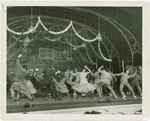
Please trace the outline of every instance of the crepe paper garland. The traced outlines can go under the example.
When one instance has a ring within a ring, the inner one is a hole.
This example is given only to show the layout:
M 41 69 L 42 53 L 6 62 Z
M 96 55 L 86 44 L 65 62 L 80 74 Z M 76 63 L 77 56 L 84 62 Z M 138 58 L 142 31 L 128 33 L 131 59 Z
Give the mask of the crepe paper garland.
M 83 44 L 76 46 L 78 45 L 74 45 L 68 41 L 66 37 L 64 35 L 64 39 L 68 42 L 65 43 L 67 43 L 74 48 L 81 48 L 81 47 L 85 48 L 86 46 L 84 42 Z
M 47 37 L 42 33 L 42 34 L 46 40 L 53 42 L 55 42 L 61 39 L 62 37 L 62 35 L 55 39 L 51 39 Z
M 99 32 L 98 43 L 98 49 L 100 54 L 104 60 L 111 62 L 113 60 L 105 58 L 102 53 L 100 47 L 100 42 L 102 39 L 100 35 L 100 34 Z M 86 32 L 86 36 L 89 38 L 87 33 Z M 92 51 L 95 51 L 94 48 L 90 47 L 94 50 Z M 97 54 L 97 53 L 96 52 L 96 54 Z
M 102 40 L 102 38 L 99 32 L 99 34 L 98 34 L 96 38 L 89 40 L 84 38 L 78 34 L 73 25 L 73 23 L 71 20 L 70 23 L 67 28 L 66 28 L 63 30 L 59 32 L 57 32 L 49 31 L 45 26 L 41 20 L 39 16 L 38 19 L 38 21 L 35 26 L 36 27 L 31 26 L 28 31 L 24 32 L 23 33 L 23 35 L 28 35 L 26 34 L 34 33 L 39 25 L 40 23 L 42 27 L 47 31 L 52 34 L 56 34 L 54 35 L 58 34 L 56 35 L 61 34 L 62 34 L 68 31 L 68 30 L 71 26 L 73 30 L 77 36 L 81 39 L 86 42 L 93 42 L 97 40 L 100 41 Z M 17 35 L 21 35 L 22 33 L 21 32 L 16 32 L 12 30 L 8 27 L 7 26 L 7 30 L 12 33 Z
M 95 55 L 100 59 L 106 61 L 106 60 L 99 55 L 94 49 L 92 45 L 90 43 L 90 46 Z
M 25 32 L 23 32 L 23 36 L 24 35 L 31 34 L 29 33 L 35 32 L 35 31 L 39 25 L 40 24 L 40 20 L 39 19 L 37 23 L 34 28 L 32 25 L 29 30 Z M 20 32 L 16 32 L 12 30 L 8 27 L 7 26 L 7 30 L 12 33 L 17 35 L 21 35 L 22 33 Z
M 78 37 L 84 41 L 89 42 L 93 42 L 97 40 L 101 40 L 101 37 L 99 33 L 95 39 L 88 40 L 79 35 L 76 31 L 73 25 L 72 24 L 72 28 L 74 32 L 75 32 Z
M 51 34 L 62 34 L 66 32 L 67 30 L 68 32 L 68 30 L 72 25 L 72 21 L 70 21 L 70 23 L 67 28 L 59 32 L 48 31 L 48 30 L 43 23 L 40 18 L 39 16 L 38 18 L 43 28 Z
M 89 64 L 95 65 L 95 64 L 90 62 L 86 59 L 84 58 L 80 52 L 81 51 L 77 51 L 82 60 L 86 62 L 87 63 L 91 63 Z
M 95 64 L 96 66 L 96 63 L 92 61 L 92 60 L 89 55 L 88 52 L 87 48 L 86 47 L 86 52 L 87 56 L 91 63 Z
M 100 47 L 100 41 L 98 41 L 98 49 L 101 56 L 107 61 L 111 62 L 113 60 L 105 58 L 102 53 Z
M 55 39 L 49 39 L 49 38 L 45 36 L 45 39 L 52 42 L 55 42 L 61 39 L 62 36 L 59 37 Z
M 33 31 L 30 33 L 35 33 L 36 31 L 32 25 L 29 29 L 29 31 Z

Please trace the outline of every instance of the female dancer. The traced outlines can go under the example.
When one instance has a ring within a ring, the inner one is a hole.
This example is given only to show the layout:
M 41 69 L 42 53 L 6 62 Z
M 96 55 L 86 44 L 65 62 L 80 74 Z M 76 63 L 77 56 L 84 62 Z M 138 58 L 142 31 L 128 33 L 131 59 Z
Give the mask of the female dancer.
M 68 71 L 70 70 L 67 70 L 64 75 L 64 77 L 59 81 L 61 82 L 56 82 L 56 88 L 58 92 L 63 93 L 67 93 L 68 97 L 69 96 L 71 95 L 68 93 L 70 91 L 67 89 L 67 85 L 66 87 L 65 83 L 68 79 L 69 78 L 69 74 Z
M 87 94 L 85 93 L 91 92 L 91 94 L 95 100 L 95 97 L 93 95 L 95 89 L 96 89 L 94 85 L 89 83 L 86 78 L 87 74 L 88 74 L 92 71 L 86 66 L 84 67 L 86 68 L 82 70 L 82 72 L 77 73 L 79 74 L 80 82 L 78 83 L 73 83 L 73 84 L 72 88 L 81 94 L 83 93 Z M 87 73 L 85 69 L 89 70 L 88 71 Z M 80 95 L 79 98 L 80 100 Z
M 77 68 L 75 68 L 75 76 L 74 74 L 75 78 L 75 79 L 74 83 L 77 84 L 81 81 L 80 80 L 79 74 L 77 70 Z M 76 93 L 76 90 L 72 90 L 74 91 L 73 94 L 74 96 L 78 95 Z
M 29 73 L 25 78 L 26 82 L 26 86 L 29 90 L 30 93 L 32 97 L 32 99 L 36 99 L 34 97 L 34 94 L 38 93 L 37 92 L 32 83 L 30 80 L 31 80 L 33 74 L 30 70 Z
M 97 69 L 93 71 L 92 70 L 91 75 L 92 75 L 94 79 L 93 83 L 96 88 L 98 94 L 96 94 L 100 96 L 98 97 L 101 97 L 102 88 L 99 87 L 99 84 L 101 80 L 100 79 L 100 74 Z
M 127 70 L 126 73 L 123 72 L 119 74 L 113 74 L 116 76 L 121 76 L 120 82 L 121 81 L 120 87 L 120 91 L 122 96 L 122 98 L 126 98 L 126 96 L 123 90 L 124 85 L 127 86 L 127 87 L 130 91 L 132 94 L 133 98 L 136 98 L 135 94 L 133 90 L 129 84 L 128 81 L 128 79 L 135 76 L 137 72 L 137 71 L 132 75 L 127 75 L 129 74 L 129 70 Z

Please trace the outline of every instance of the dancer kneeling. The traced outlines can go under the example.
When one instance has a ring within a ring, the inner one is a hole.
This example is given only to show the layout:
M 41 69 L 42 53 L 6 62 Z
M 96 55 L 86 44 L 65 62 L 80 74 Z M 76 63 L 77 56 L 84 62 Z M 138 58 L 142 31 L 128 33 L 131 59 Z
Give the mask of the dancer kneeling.
M 73 83 L 73 84 L 72 88 L 81 94 L 84 93 L 88 93 L 89 91 L 95 100 L 95 98 L 93 94 L 95 89 L 96 89 L 94 85 L 89 83 L 86 78 L 87 74 L 88 74 L 92 71 L 86 66 L 84 67 L 86 68 L 81 71 L 83 72 L 79 72 L 80 82 L 78 83 Z M 87 73 L 85 69 L 89 70 L 88 71 Z M 80 95 L 79 98 L 80 100 Z

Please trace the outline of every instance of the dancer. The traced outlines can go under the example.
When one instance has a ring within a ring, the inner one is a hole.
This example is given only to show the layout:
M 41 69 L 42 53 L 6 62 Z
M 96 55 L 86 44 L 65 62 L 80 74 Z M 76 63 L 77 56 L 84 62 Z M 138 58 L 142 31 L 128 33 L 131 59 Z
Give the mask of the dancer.
M 80 80 L 80 76 L 77 70 L 77 68 L 75 68 L 75 76 L 74 74 L 75 78 L 74 84 L 75 82 L 75 84 L 79 84 Z M 76 95 L 76 90 L 73 90 L 73 95 L 76 96 L 77 94 Z M 83 94 L 82 93 L 82 95 L 83 95 Z
M 96 89 L 94 85 L 89 83 L 88 82 L 86 78 L 87 74 L 88 74 L 92 71 L 86 66 L 84 67 L 86 68 L 81 71 L 83 72 L 79 72 L 80 82 L 78 84 L 74 83 L 73 84 L 72 88 L 81 94 L 83 93 L 87 94 L 85 93 L 91 92 L 91 94 L 95 100 L 95 98 L 93 94 L 95 89 Z M 85 69 L 89 70 L 88 71 L 87 73 Z M 79 98 L 80 100 L 80 95 Z
M 68 92 L 70 91 L 67 89 L 67 85 L 66 87 L 65 82 L 68 80 L 69 76 L 68 71 L 70 70 L 67 70 L 64 75 L 64 77 L 59 81 L 61 82 L 56 82 L 56 87 L 57 91 L 61 93 L 66 93 L 69 97 L 70 95 Z M 60 71 L 60 73 L 61 73 L 61 72 Z
M 31 81 L 33 85 L 36 90 L 38 89 L 37 80 L 36 82 L 37 71 L 40 69 L 34 69 L 32 71 L 31 69 L 30 75 L 31 77 L 30 81 Z
M 61 100 L 58 96 L 58 95 L 55 84 L 56 82 L 55 75 L 55 71 L 53 67 L 51 66 L 49 66 L 45 68 L 43 72 L 44 76 L 44 83 L 46 87 L 44 91 L 44 96 L 47 100 L 50 89 L 52 94 L 52 95 L 55 99 L 56 100 Z
M 12 101 L 16 101 L 19 100 L 19 92 L 25 94 L 32 102 L 33 100 L 29 91 L 27 87 L 26 88 L 26 83 L 25 76 L 28 74 L 27 67 L 26 65 L 23 65 L 23 68 L 20 63 L 20 59 L 22 55 L 23 54 L 19 54 L 18 58 L 16 62 L 17 68 L 17 72 L 15 74 L 16 78 L 15 76 L 12 81 L 13 81 L 13 83 L 10 89 L 11 95 L 13 99 L 12 100 Z M 17 97 L 15 97 L 15 91 L 17 91 Z
M 124 85 L 129 89 L 132 94 L 133 98 L 136 98 L 135 94 L 128 82 L 128 79 L 135 76 L 137 72 L 137 71 L 132 75 L 127 75 L 129 74 L 129 70 L 127 70 L 126 73 L 123 72 L 119 74 L 113 74 L 116 76 L 121 76 L 120 82 L 121 80 L 120 86 L 120 90 L 122 97 L 122 98 L 126 98 L 126 96 L 123 90 Z
M 131 84 L 132 89 L 134 90 L 134 87 L 137 86 L 137 88 L 141 96 L 142 96 L 142 91 L 140 85 L 141 79 L 142 81 L 141 72 L 141 66 L 139 66 L 138 69 L 137 73 L 133 78 L 130 84 Z
M 32 78 L 33 74 L 33 72 L 31 71 L 29 71 L 29 74 L 25 77 L 26 83 L 26 87 L 28 88 L 33 100 L 35 99 L 34 94 L 36 94 L 37 93 L 36 88 L 35 90 L 33 83 L 29 80 L 32 80 L 33 76 Z
M 104 85 L 110 90 L 116 100 L 118 97 L 117 98 L 116 94 L 110 85 L 111 77 L 111 75 L 107 72 L 105 71 L 104 66 L 101 66 L 98 70 L 99 73 L 101 73 L 101 77 L 99 78 L 102 78 L 98 81 L 100 81 L 98 84 L 99 90 L 97 90 L 101 92 L 97 92 L 101 95 L 99 95 L 101 98 L 102 92 L 102 88 Z
M 107 70 L 111 77 L 110 80 L 110 84 L 112 88 L 115 92 L 117 91 L 115 81 L 116 83 L 117 79 L 113 73 L 111 72 L 109 68 Z M 109 93 L 110 96 L 113 96 L 111 95 L 113 94 Z
M 42 73 L 38 75 L 34 78 L 36 78 L 37 88 L 37 92 L 41 93 L 39 92 L 43 91 L 44 87 L 44 80 L 43 82 L 44 78 L 43 75 L 45 74 Z

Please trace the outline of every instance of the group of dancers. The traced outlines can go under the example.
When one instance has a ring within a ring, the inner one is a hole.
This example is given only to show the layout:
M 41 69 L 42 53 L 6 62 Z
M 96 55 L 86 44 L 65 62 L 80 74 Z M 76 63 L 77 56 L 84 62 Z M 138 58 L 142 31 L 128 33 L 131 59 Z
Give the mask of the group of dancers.
M 85 96 L 89 92 L 93 98 L 96 99 L 95 95 L 94 97 L 94 92 L 97 91 L 97 95 L 101 98 L 103 94 L 103 90 L 102 92 L 103 87 L 107 87 L 110 91 L 109 95 L 113 95 L 116 100 L 118 98 L 113 88 L 112 83 L 115 83 L 117 80 L 116 76 L 120 76 L 120 87 L 119 89 L 122 96 L 122 98 L 126 98 L 126 96 L 123 90 L 124 86 L 126 86 L 131 94 L 132 98 L 136 98 L 134 91 L 134 86 L 136 85 L 139 92 L 142 97 L 141 85 L 142 81 L 142 68 L 143 67 L 139 66 L 134 73 L 130 74 L 132 72 L 129 68 L 124 74 L 124 72 L 117 74 L 113 74 L 108 68 L 107 72 L 104 67 L 105 66 L 100 66 L 98 69 L 90 70 L 86 65 L 85 68 L 80 72 L 79 73 L 76 67 L 74 70 L 69 70 L 69 69 L 65 72 L 60 72 L 62 71 L 58 70 L 51 66 L 47 66 L 41 73 L 41 74 L 36 75 L 38 70 L 34 69 L 34 70 L 29 69 L 26 65 L 21 66 L 20 61 L 20 59 L 22 55 L 20 54 L 16 62 L 17 68 L 17 72 L 16 70 L 15 76 L 12 81 L 14 81 L 13 82 L 10 88 L 11 95 L 12 97 L 12 101 L 16 101 L 20 99 L 20 94 L 24 94 L 25 95 L 32 101 L 35 99 L 35 95 L 42 92 L 44 94 L 44 98 L 47 99 L 49 98 L 49 93 L 56 100 L 62 100 L 59 96 L 60 93 L 65 93 L 69 96 L 70 96 L 69 89 L 68 90 L 69 86 L 73 91 L 73 96 L 78 95 L 80 100 L 81 96 Z M 131 78 L 133 79 L 129 85 L 128 79 Z

